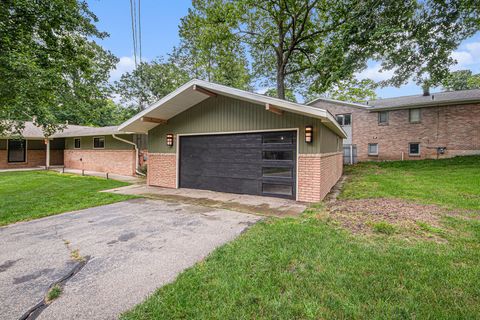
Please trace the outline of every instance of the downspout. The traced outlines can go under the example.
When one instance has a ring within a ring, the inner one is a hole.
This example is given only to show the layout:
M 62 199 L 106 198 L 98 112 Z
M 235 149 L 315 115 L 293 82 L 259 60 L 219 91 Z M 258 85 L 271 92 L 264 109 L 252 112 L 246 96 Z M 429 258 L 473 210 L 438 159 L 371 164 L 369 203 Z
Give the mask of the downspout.
M 122 138 L 118 137 L 114 134 L 112 134 L 112 137 L 117 140 L 121 141 L 134 146 L 135 150 L 135 170 L 136 174 L 143 176 L 145 176 L 146 175 L 142 173 L 138 170 L 139 166 L 139 151 L 137 146 L 135 143 Z

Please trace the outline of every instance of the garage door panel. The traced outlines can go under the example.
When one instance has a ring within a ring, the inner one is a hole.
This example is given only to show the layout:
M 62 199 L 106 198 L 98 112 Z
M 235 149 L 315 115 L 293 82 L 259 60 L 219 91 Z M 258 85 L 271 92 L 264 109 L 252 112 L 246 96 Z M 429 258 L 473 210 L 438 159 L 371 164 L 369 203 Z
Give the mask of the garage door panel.
M 188 136 L 180 138 L 180 187 L 193 188 L 244 194 L 268 195 L 291 198 L 295 198 L 296 166 L 296 132 L 279 132 L 235 134 L 220 135 Z

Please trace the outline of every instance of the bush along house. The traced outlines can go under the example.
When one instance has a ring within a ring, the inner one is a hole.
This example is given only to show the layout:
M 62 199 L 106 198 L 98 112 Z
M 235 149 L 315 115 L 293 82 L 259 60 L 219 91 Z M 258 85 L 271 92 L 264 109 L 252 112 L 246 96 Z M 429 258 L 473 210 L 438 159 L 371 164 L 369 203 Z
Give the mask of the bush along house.
M 118 130 L 148 135 L 148 185 L 172 188 L 189 188 L 287 198 L 310 202 L 321 201 L 342 174 L 342 141 L 347 135 L 330 113 L 323 109 L 291 102 L 204 81 L 192 80 L 121 125 Z
M 400 160 L 433 159 L 465 155 L 480 154 L 480 89 L 475 90 L 451 91 L 430 94 L 427 89 L 423 94 L 417 95 L 375 100 L 362 104 L 319 98 L 307 104 L 327 110 L 333 114 L 348 136 L 343 142 L 346 155 L 345 162 L 350 164 L 356 154 L 357 161 L 378 160 Z M 349 151 L 353 151 L 351 159 Z
M 50 137 L 45 138 L 42 130 L 30 122 L 25 122 L 25 126 L 21 135 L 10 135 L 0 138 L 0 169 L 13 169 L 60 166 L 71 169 L 111 173 L 122 175 L 135 175 L 138 169 L 142 165 L 146 151 L 146 141 L 145 136 L 119 131 L 117 126 L 105 127 L 94 127 L 70 125 Z

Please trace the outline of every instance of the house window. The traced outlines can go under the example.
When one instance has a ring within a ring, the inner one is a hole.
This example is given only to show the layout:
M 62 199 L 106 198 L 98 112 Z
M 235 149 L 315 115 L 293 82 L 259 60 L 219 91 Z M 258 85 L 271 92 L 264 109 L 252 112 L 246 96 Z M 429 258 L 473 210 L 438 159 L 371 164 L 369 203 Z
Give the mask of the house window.
M 81 147 L 81 139 L 79 138 L 75 138 L 74 141 L 74 148 L 76 149 L 80 149 Z
M 420 123 L 421 121 L 421 110 L 419 109 L 410 109 L 409 112 L 409 122 L 412 123 Z
M 291 151 L 263 151 L 263 160 L 281 160 L 279 161 L 286 160 L 293 160 L 293 152 Z
M 387 125 L 388 123 L 388 112 L 386 111 L 382 111 L 378 113 L 378 124 L 381 125 Z
M 414 156 L 419 156 L 420 154 L 420 144 L 418 143 L 410 143 L 409 146 L 409 155 Z
M 26 141 L 24 140 L 8 140 L 8 162 L 11 163 L 15 163 L 26 162 Z
M 101 149 L 105 148 L 105 138 L 103 137 L 95 137 L 94 136 L 93 141 L 94 146 L 93 144 L 94 149 Z
M 368 155 L 378 155 L 378 144 L 376 143 L 372 143 L 368 144 Z
M 339 114 L 335 116 L 338 123 L 342 126 L 347 126 L 351 125 L 351 114 Z

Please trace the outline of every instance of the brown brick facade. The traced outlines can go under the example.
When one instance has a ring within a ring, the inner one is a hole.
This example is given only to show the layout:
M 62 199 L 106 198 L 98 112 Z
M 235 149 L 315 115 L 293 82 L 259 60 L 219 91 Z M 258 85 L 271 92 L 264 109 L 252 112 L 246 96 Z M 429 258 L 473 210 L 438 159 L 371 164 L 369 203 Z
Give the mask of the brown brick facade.
M 335 184 L 341 176 L 343 172 L 343 156 L 341 152 L 335 152 L 337 153 L 319 154 L 300 154 L 298 158 L 298 177 L 297 181 L 298 187 L 298 201 L 311 202 L 316 202 L 321 201 Z
M 409 123 L 409 109 L 387 111 L 389 115 L 388 125 L 378 125 L 378 112 L 371 112 L 359 107 L 352 107 L 317 101 L 316 105 L 326 109 L 333 114 L 352 113 L 352 143 L 357 146 L 358 161 L 373 160 L 401 160 L 403 155 L 404 160 L 437 158 L 437 147 L 447 147 L 445 155 L 438 155 L 439 158 L 473 154 L 480 154 L 480 104 L 475 104 L 429 107 L 421 108 L 421 123 Z M 420 143 L 420 156 L 409 156 L 409 143 Z M 378 156 L 368 156 L 368 143 L 378 143 Z
M 69 150 L 64 150 L 64 166 L 67 168 L 91 171 L 105 172 L 123 175 L 135 175 L 135 151 L 131 150 L 77 150 L 71 149 Z
M 176 171 L 177 163 L 175 154 L 163 153 L 149 153 L 148 156 L 147 185 L 156 186 L 171 188 L 177 188 L 176 175 Z
M 8 157 L 7 150 L 0 150 L 0 169 L 8 169 L 33 168 L 47 165 L 46 164 L 46 150 L 27 150 L 26 157 L 26 162 L 22 163 L 8 163 Z M 63 150 L 50 150 L 50 165 L 63 165 Z

